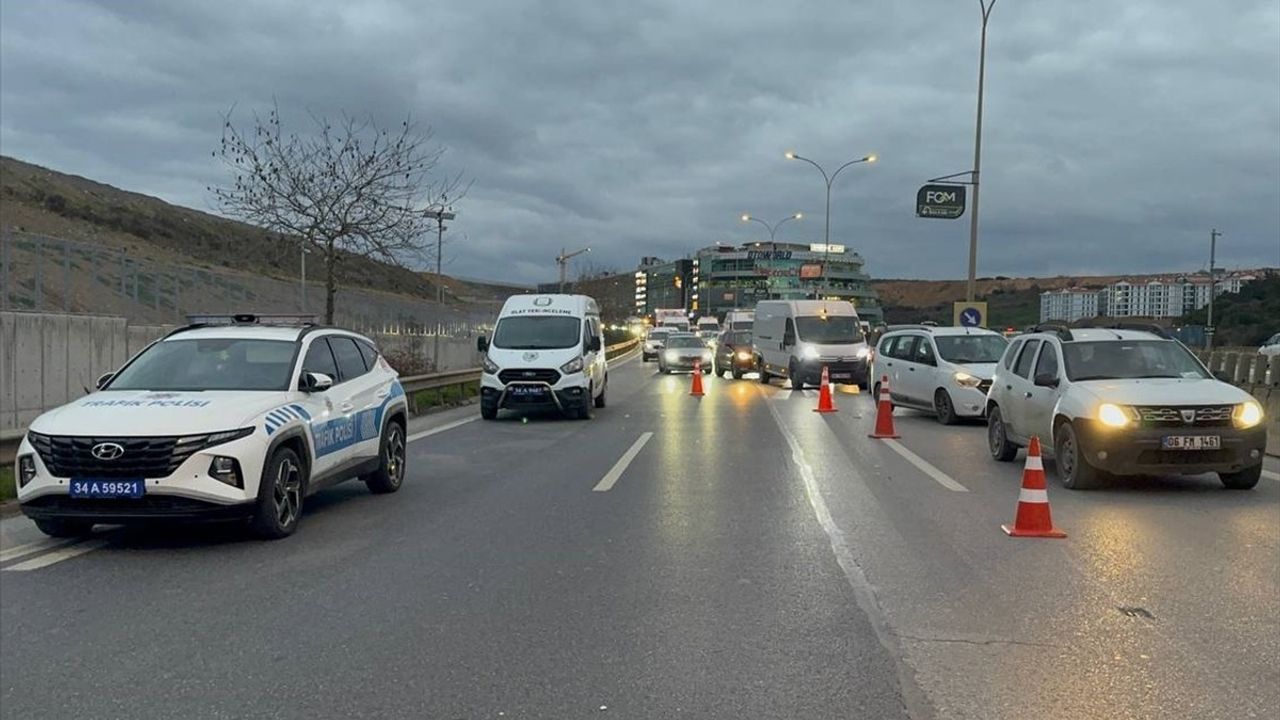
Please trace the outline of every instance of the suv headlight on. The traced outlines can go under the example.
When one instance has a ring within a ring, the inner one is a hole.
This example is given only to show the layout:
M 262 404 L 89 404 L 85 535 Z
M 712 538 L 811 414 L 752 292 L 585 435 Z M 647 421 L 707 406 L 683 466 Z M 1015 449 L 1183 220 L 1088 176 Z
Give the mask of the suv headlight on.
M 1105 426 L 1113 428 L 1124 428 L 1140 419 L 1137 411 L 1131 407 L 1118 405 L 1111 403 L 1105 403 L 1099 406 L 1097 413 L 1098 420 Z
M 981 381 L 980 379 L 968 373 L 960 371 L 953 374 L 953 379 L 956 384 L 966 388 L 976 388 L 980 385 Z
M 489 374 L 497 374 L 500 369 L 486 354 L 482 360 L 482 364 L 483 372 Z
M 1257 402 L 1249 401 L 1235 406 L 1232 413 L 1232 417 L 1233 423 L 1237 428 L 1246 429 L 1254 427 L 1261 423 L 1264 417 L 1263 411 L 1261 407 Z
M 583 358 L 578 356 L 564 364 L 560 367 L 561 372 L 565 374 L 572 374 L 582 372 L 584 365 Z

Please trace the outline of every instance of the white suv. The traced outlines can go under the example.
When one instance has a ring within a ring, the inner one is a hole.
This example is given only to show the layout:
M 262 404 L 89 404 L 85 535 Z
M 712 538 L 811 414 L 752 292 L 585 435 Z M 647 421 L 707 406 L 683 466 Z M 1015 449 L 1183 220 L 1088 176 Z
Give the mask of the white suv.
M 268 538 L 284 537 L 295 531 L 306 495 L 347 478 L 360 477 L 374 493 L 395 492 L 404 480 L 407 404 L 397 375 L 367 338 L 349 332 L 293 321 L 272 326 L 270 316 L 214 316 L 177 330 L 147 347 L 118 371 L 99 378 L 97 392 L 44 414 L 33 421 L 19 448 L 15 470 L 20 509 L 48 535 L 63 537 L 87 533 L 95 523 L 123 523 L 152 520 L 187 521 L 249 519 L 257 533 Z
M 875 386 L 872 397 L 879 397 L 879 387 L 883 377 L 889 377 L 891 398 L 894 404 L 933 412 L 941 423 L 950 425 L 962 418 L 981 418 L 985 413 L 987 393 L 997 364 L 1009 343 L 1001 334 L 979 327 L 894 326 L 881 337 L 874 355 L 871 379 Z
M 1009 462 L 1031 436 L 1038 436 L 1057 461 L 1058 473 L 1065 487 L 1084 490 L 1102 484 L 1109 474 L 1194 474 L 1214 472 L 1228 489 L 1250 489 L 1260 480 L 1266 436 L 1261 405 L 1245 391 L 1216 379 L 1185 347 L 1157 327 L 1145 332 L 1129 325 L 1110 329 L 1072 329 L 1041 325 L 1012 342 L 997 369 L 988 398 L 988 442 L 993 458 Z

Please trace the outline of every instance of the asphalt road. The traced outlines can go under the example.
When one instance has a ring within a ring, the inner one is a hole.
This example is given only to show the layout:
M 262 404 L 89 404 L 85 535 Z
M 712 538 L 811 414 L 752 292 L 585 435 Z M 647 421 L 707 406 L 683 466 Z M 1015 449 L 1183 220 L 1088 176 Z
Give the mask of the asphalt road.
M 397 495 L 372 497 L 356 482 L 311 497 L 299 533 L 281 542 L 256 542 L 228 529 L 102 531 L 96 539 L 54 548 L 22 518 L 0 522 L 0 716 L 7 718 L 1028 718 L 1275 718 L 1280 704 L 1280 481 L 1278 464 L 1253 492 L 1226 492 L 1213 477 L 1127 480 L 1095 492 L 1066 492 L 1049 475 L 1052 512 L 1066 540 L 1010 539 L 998 527 L 1012 520 L 1022 468 L 989 460 L 982 425 L 945 428 L 911 411 L 898 411 L 899 445 L 868 439 L 873 410 L 869 397 L 837 393 L 838 414 L 813 414 L 816 392 L 712 378 L 702 399 L 688 397 L 689 376 L 663 377 L 636 360 L 613 368 L 608 406 L 587 423 L 548 416 L 480 422 L 473 407 L 415 422 L 407 484 Z

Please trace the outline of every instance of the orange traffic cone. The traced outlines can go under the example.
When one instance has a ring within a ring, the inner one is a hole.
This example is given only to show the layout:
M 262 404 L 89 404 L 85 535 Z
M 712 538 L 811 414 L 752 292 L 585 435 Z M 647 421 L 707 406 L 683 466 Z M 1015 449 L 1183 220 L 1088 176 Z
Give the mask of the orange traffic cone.
M 690 393 L 691 396 L 700 397 L 705 394 L 703 388 L 700 361 L 695 361 L 693 372 L 692 386 Z
M 834 405 L 829 383 L 828 368 L 824 365 L 822 370 L 818 406 L 814 411 L 820 413 L 831 413 L 839 411 Z
M 874 432 L 868 437 L 882 439 L 899 438 L 894 425 L 893 416 L 893 407 L 890 397 L 889 380 L 888 375 L 883 375 L 880 386 L 875 426 Z
M 1038 437 L 1033 436 L 1028 447 L 1023 479 L 1014 525 L 1001 525 L 1005 533 L 1014 537 L 1034 537 L 1063 538 L 1067 536 L 1065 532 L 1053 526 L 1047 494 L 1047 489 Z

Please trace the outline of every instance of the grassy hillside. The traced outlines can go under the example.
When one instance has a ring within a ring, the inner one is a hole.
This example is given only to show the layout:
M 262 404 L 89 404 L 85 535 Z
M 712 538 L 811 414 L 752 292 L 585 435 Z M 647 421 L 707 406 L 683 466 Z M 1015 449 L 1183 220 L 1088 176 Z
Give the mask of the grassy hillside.
M 97 243 L 129 251 L 130 257 L 142 262 L 185 263 L 211 268 L 227 268 L 275 278 L 293 279 L 299 266 L 297 245 L 260 228 L 164 202 L 160 199 L 123 190 L 77 176 L 64 174 L 0 155 L 0 216 L 4 225 L 28 232 Z M 339 264 L 339 285 L 376 288 L 399 294 L 434 299 L 436 292 L 433 277 L 363 258 L 350 257 Z M 474 295 L 446 282 L 446 302 L 462 302 Z
M 930 281 L 884 280 L 871 283 L 879 293 L 888 323 L 911 323 L 930 320 L 947 325 L 952 324 L 952 302 L 965 298 L 966 281 Z M 988 302 L 988 324 L 992 327 L 1023 327 L 1039 321 L 1040 294 L 1045 291 L 1078 285 L 1080 281 L 1074 278 L 1000 278 L 978 280 L 978 300 Z M 1090 283 L 1103 283 L 1107 278 L 1087 278 Z
M 1238 294 L 1228 293 L 1217 297 L 1215 301 L 1214 316 L 1217 328 L 1214 344 L 1218 346 L 1252 347 L 1259 345 L 1272 335 L 1280 331 L 1280 275 L 1273 275 L 1244 285 Z M 1207 323 L 1207 307 L 1183 317 L 1182 324 L 1203 325 Z

